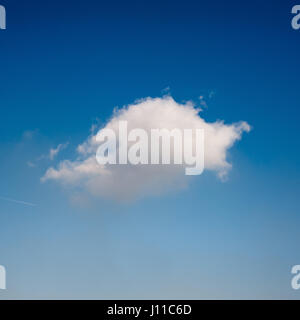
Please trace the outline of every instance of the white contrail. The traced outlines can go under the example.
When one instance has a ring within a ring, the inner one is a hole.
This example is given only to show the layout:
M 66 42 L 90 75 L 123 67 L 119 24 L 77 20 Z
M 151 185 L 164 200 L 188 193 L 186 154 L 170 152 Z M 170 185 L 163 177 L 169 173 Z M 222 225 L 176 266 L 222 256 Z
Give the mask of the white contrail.
M 20 204 L 31 206 L 35 206 L 37 205 L 29 202 L 27 202 L 13 199 L 0 196 L 0 199 L 7 201 L 8 201 Z

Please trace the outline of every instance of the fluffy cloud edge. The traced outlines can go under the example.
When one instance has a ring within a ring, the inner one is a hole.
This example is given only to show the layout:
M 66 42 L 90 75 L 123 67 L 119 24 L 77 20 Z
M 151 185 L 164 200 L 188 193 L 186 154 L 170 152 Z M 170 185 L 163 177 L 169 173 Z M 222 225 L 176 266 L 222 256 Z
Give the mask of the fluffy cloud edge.
M 77 147 L 78 158 L 74 160 L 62 160 L 56 168 L 50 167 L 40 181 L 55 180 L 64 185 L 82 188 L 95 196 L 118 198 L 135 197 L 140 193 L 151 194 L 151 188 L 174 189 L 186 187 L 187 183 L 182 172 L 174 168 L 167 169 L 163 167 L 157 168 L 124 166 L 100 166 L 96 160 L 96 151 L 99 144 L 93 130 L 87 139 Z M 165 96 L 161 98 L 150 98 L 140 99 L 135 102 L 113 112 L 112 116 L 100 130 L 104 128 L 110 128 L 117 131 L 117 122 L 123 120 L 127 121 L 132 128 L 136 127 L 148 130 L 152 128 L 205 128 L 205 170 L 215 171 L 220 179 L 224 180 L 232 166 L 227 159 L 228 150 L 233 146 L 235 142 L 241 139 L 243 133 L 251 130 L 250 125 L 244 121 L 226 125 L 224 121 L 206 122 L 200 115 L 201 109 L 197 108 L 190 102 L 183 104 L 178 103 L 170 96 Z M 127 186 L 129 181 L 131 185 Z

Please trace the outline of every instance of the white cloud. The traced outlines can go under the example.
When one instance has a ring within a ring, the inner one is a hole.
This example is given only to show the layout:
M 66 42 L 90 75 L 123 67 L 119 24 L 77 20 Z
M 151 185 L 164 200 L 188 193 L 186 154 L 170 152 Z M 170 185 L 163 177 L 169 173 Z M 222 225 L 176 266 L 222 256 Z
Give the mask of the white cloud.
M 95 196 L 128 201 L 140 196 L 161 194 L 168 191 L 187 187 L 189 179 L 184 173 L 184 166 L 178 165 L 108 165 L 100 166 L 96 160 L 96 152 L 99 144 L 96 140 L 96 134 L 92 134 L 77 148 L 78 158 L 73 161 L 67 160 L 61 161 L 57 168 L 49 168 L 41 180 L 55 180 L 67 186 L 79 188 Z M 165 96 L 161 98 L 146 98 L 115 112 L 105 127 L 118 132 L 118 121 L 128 121 L 128 129 L 139 128 L 149 131 L 154 128 L 165 128 L 171 130 L 175 128 L 184 129 L 195 129 L 200 128 L 204 129 L 205 139 L 205 170 L 215 171 L 220 178 L 224 178 L 231 167 L 226 158 L 229 149 L 241 136 L 244 131 L 248 132 L 251 128 L 245 121 L 228 125 L 221 121 L 209 123 L 199 116 L 199 109 L 194 108 L 191 102 L 184 104 L 177 103 L 171 96 Z
M 67 142 L 63 144 L 59 144 L 56 148 L 50 148 L 49 152 L 47 154 L 43 154 L 38 157 L 34 160 L 30 161 L 27 161 L 27 166 L 31 168 L 33 168 L 37 166 L 40 161 L 47 160 L 54 160 L 55 157 L 63 150 L 68 146 L 69 142 Z
M 57 156 L 59 152 L 66 148 L 68 146 L 68 142 L 64 144 L 60 144 L 55 148 L 51 148 L 49 152 L 49 159 L 52 160 Z

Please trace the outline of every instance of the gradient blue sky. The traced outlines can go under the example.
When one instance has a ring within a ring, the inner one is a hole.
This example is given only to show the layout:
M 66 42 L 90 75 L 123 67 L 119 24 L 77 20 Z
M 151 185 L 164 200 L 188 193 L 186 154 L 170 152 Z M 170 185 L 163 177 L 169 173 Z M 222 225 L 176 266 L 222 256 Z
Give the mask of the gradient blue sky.
M 36 203 L 35 207 L 0 200 L 0 264 L 7 268 L 7 291 L 0 291 L 0 298 L 219 298 L 300 298 L 300 292 L 291 289 L 291 266 L 300 263 L 300 229 L 299 196 L 300 161 L 299 150 L 300 82 L 300 32 L 291 28 L 291 8 L 297 1 L 112 1 L 108 4 L 100 1 L 37 1 L 1 0 L 7 11 L 7 31 L 0 30 L 0 196 Z M 57 160 L 72 157 L 76 146 L 87 138 L 91 124 L 98 118 L 104 122 L 111 114 L 114 107 L 131 103 L 138 98 L 160 96 L 166 86 L 177 101 L 198 100 L 198 96 L 215 92 L 203 114 L 207 121 L 223 119 L 228 123 L 245 120 L 254 128 L 230 151 L 230 160 L 233 165 L 227 183 L 220 182 L 213 173 L 203 173 L 187 190 L 126 205 L 114 204 L 99 200 L 86 207 L 77 207 L 70 203 L 67 191 L 54 183 L 39 183 L 49 164 L 46 159 L 40 162 L 32 169 L 26 164 L 60 143 L 71 142 Z

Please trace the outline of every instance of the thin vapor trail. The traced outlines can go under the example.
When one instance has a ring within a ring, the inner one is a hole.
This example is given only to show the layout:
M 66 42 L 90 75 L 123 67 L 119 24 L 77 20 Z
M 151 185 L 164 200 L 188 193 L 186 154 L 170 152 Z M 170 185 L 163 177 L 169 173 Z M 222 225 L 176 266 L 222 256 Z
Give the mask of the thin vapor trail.
M 16 203 L 25 205 L 30 206 L 35 206 L 37 205 L 29 202 L 27 202 L 13 199 L 0 196 L 0 199 L 3 200 Z

